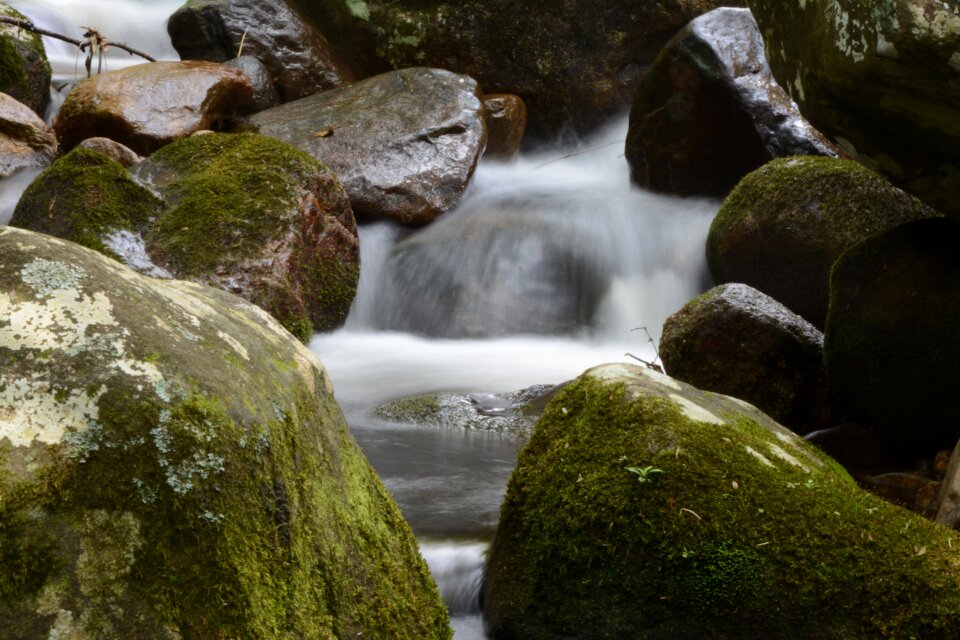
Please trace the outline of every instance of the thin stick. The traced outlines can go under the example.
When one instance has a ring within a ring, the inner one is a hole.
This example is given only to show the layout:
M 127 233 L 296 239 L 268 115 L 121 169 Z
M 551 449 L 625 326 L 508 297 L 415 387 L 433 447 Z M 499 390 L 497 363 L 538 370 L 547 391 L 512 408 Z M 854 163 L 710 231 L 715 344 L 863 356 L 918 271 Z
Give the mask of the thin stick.
M 0 16 L 0 23 L 9 24 L 35 33 L 64 41 L 79 47 L 83 52 L 89 44 L 67 36 L 37 27 L 28 21 L 20 20 L 6 16 Z M 143 52 L 133 48 L 123 43 L 110 42 L 110 46 L 118 48 L 140 57 L 151 62 L 156 62 L 155 58 Z
M 616 140 L 592 147 L 571 152 L 545 162 L 534 167 L 534 170 L 536 170 L 556 162 L 572 157 L 604 148 L 616 144 L 621 144 L 625 143 L 625 139 L 623 140 Z

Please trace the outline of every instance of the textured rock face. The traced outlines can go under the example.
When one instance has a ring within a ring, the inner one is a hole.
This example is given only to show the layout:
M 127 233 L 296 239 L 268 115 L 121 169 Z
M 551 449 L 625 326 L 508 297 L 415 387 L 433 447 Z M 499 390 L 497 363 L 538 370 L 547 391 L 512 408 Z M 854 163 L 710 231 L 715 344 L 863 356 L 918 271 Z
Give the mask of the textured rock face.
M 707 241 L 707 259 L 716 283 L 739 282 L 747 284 L 771 296 L 819 328 L 823 327 L 827 311 L 830 268 L 842 252 L 869 235 L 911 220 L 940 215 L 916 199 L 894 187 L 880 176 L 849 160 L 809 157 L 794 157 L 775 160 L 745 177 L 726 199 L 711 226 Z
M 749 639 L 842 638 L 862 640 L 908 636 L 952 637 L 960 631 L 956 610 L 960 579 L 955 560 L 955 533 L 863 492 L 834 462 L 746 403 L 704 392 L 647 369 L 621 364 L 594 367 L 558 394 L 547 407 L 511 478 L 489 560 L 484 594 L 485 610 L 493 638 L 568 638 Z
M 820 130 L 840 142 L 851 155 L 870 166 L 877 167 L 899 185 L 937 209 L 951 216 L 960 215 L 960 18 L 956 2 L 933 0 L 881 0 L 867 3 L 848 0 L 748 0 L 766 41 L 769 62 L 775 76 L 796 100 L 805 116 Z
M 406 524 L 351 438 L 320 363 L 263 311 L 239 298 L 198 284 L 142 277 L 104 256 L 67 242 L 9 227 L 0 229 L 2 325 L 0 329 L 0 542 L 4 551 L 0 558 L 0 637 L 49 637 L 115 639 L 344 637 L 449 638 L 445 612 Z
M 159 62 L 137 65 L 82 80 L 71 90 L 53 123 L 53 127 L 64 149 L 69 150 L 86 138 L 98 136 L 107 137 L 126 145 L 141 155 L 147 155 L 173 140 L 203 129 L 213 129 L 222 121 L 230 118 L 252 98 L 251 80 L 240 70 L 214 63 L 192 61 L 188 62 Z
M 956 320 L 960 315 L 960 265 L 957 252 L 960 235 L 957 222 L 942 218 L 917 221 L 888 230 L 853 247 L 838 260 L 831 275 L 830 308 L 825 331 L 825 360 L 832 393 L 837 403 L 848 411 L 851 417 L 876 426 L 879 431 L 909 454 L 930 457 L 941 449 L 952 449 L 960 436 L 960 409 L 950 400 L 960 394 L 960 343 L 956 336 Z
M 553 0 L 532 0 L 521 5 L 503 0 L 427 0 L 413 4 L 399 0 L 368 2 L 364 0 L 294 0 L 334 44 L 370 72 L 424 65 L 465 73 L 477 79 L 487 92 L 519 94 L 530 110 L 530 133 L 537 139 L 550 139 L 567 127 L 583 132 L 604 122 L 628 105 L 637 81 L 660 47 L 690 19 L 722 4 L 714 0 L 574 0 L 558 3 Z
M 242 53 L 256 57 L 264 64 L 273 78 L 282 101 L 290 101 L 360 79 L 339 58 L 322 33 L 284 0 L 189 0 L 170 17 L 167 27 L 173 45 L 184 60 L 205 60 L 223 63 L 237 56 L 243 42 Z
M 478 86 L 471 78 L 438 69 L 411 68 L 375 76 L 346 87 L 321 93 L 256 114 L 250 121 L 263 134 L 277 138 L 309 153 L 326 164 L 345 186 L 357 216 L 388 218 L 407 224 L 425 224 L 453 206 L 466 188 L 485 145 L 486 135 Z
M 58 147 L 56 137 L 53 132 L 33 110 L 6 94 L 0 92 L 0 178 L 8 177 L 21 168 L 41 167 L 50 163 L 57 153 Z
M 0 24 L 0 91 L 8 94 L 34 111 L 39 116 L 43 117 L 50 101 L 50 92 L 51 70 L 42 41 L 40 36 L 12 25 Z M 23 14 L 4 3 L 0 3 L 0 15 L 18 20 L 27 20 Z
M 673 377 L 705 390 L 733 396 L 749 402 L 800 435 L 826 426 L 830 418 L 827 396 L 827 383 L 823 360 L 823 335 L 808 322 L 765 294 L 743 284 L 726 284 L 712 289 L 683 307 L 665 322 L 659 348 L 666 372 Z
M 764 42 L 748 9 L 720 8 L 692 20 L 665 47 L 642 80 L 633 101 L 626 150 L 633 182 L 643 187 L 668 193 L 724 196 L 745 175 L 776 157 L 795 155 L 838 156 L 841 152 L 802 118 L 794 102 L 775 81 L 764 58 Z

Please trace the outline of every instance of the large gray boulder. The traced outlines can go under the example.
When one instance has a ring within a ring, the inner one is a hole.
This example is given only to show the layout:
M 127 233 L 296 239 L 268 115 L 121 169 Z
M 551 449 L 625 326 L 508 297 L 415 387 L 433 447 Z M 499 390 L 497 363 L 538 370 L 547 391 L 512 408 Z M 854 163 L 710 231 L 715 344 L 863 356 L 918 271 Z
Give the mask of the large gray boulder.
M 956 533 L 864 492 L 835 462 L 745 402 L 701 391 L 643 367 L 612 363 L 592 368 L 552 399 L 520 456 L 501 509 L 501 520 L 489 555 L 484 594 L 486 619 L 493 639 L 596 640 L 613 638 L 787 640 L 802 638 L 868 640 L 887 637 L 952 638 L 960 634 L 960 571 L 956 565 Z
M 775 158 L 794 155 L 840 156 L 841 152 L 803 118 L 793 101 L 774 79 L 764 58 L 763 40 L 749 9 L 718 8 L 694 19 L 669 41 L 643 78 L 632 103 L 626 149 L 633 182 L 645 188 L 677 194 L 725 196 L 743 176 Z
M 100 254 L 65 241 L 11 227 L 0 227 L 0 470 L 0 638 L 96 638 L 100 640 L 173 640 L 179 638 L 367 638 L 450 639 L 447 615 L 406 522 L 350 435 L 321 363 L 267 314 L 240 298 L 195 283 L 147 278 Z
M 774 75 L 798 103 L 803 114 L 814 126 L 837 141 L 855 159 L 886 174 L 893 181 L 945 214 L 960 217 L 960 12 L 954 0 L 885 0 L 881 2 L 862 2 L 858 0 L 748 0 L 766 42 L 767 56 Z
M 475 81 L 468 77 L 439 69 L 411 68 L 375 76 L 346 87 L 324 92 L 267 110 L 253 116 L 249 121 L 263 134 L 277 138 L 316 157 L 330 168 L 346 188 L 358 217 L 387 218 L 408 224 L 425 224 L 452 207 L 466 188 L 485 145 L 486 135 L 479 89 Z

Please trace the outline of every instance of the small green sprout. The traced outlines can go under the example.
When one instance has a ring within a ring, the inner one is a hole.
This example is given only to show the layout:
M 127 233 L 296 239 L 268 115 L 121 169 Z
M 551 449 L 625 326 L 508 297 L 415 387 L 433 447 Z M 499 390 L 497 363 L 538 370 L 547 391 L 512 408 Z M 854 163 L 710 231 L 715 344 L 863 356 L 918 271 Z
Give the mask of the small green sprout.
M 663 470 L 652 466 L 647 466 L 643 467 L 625 467 L 626 470 L 637 475 L 640 483 L 653 482 L 653 474 L 660 474 L 664 473 Z

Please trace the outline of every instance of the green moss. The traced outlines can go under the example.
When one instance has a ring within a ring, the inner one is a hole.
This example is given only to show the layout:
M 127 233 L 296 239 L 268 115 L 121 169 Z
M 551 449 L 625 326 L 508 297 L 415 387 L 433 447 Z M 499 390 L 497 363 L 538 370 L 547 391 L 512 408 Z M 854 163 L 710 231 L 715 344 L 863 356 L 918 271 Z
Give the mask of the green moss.
M 376 408 L 376 415 L 381 418 L 394 421 L 425 423 L 432 423 L 436 421 L 441 410 L 441 406 L 436 393 L 398 399 Z
M 795 438 L 789 447 L 753 418 L 731 412 L 732 400 L 709 405 L 719 396 L 689 396 L 727 422 L 721 425 L 690 421 L 676 401 L 584 377 L 562 391 L 547 408 L 510 481 L 488 569 L 488 610 L 493 613 L 495 635 L 529 638 L 816 638 L 952 637 L 960 631 L 960 579 L 953 549 L 957 535 L 861 491 L 836 463 L 811 464 L 820 455 Z M 650 465 L 663 470 L 652 483 L 640 483 L 624 467 Z M 769 454 L 777 441 L 807 467 L 808 472 Z M 764 463 L 746 448 L 766 452 L 771 464 Z
M 311 298 L 317 301 L 317 306 L 310 314 L 313 319 L 313 327 L 315 331 L 330 331 L 342 325 L 345 320 L 356 294 L 360 271 L 359 263 L 331 260 L 329 261 L 317 261 L 309 272 L 306 287 L 311 293 Z
M 149 190 L 136 183 L 119 163 L 98 152 L 78 147 L 57 160 L 28 186 L 18 203 L 10 221 L 12 225 L 67 239 L 115 258 L 117 257 L 105 244 L 104 237 L 113 231 L 122 230 L 140 231 L 160 212 L 161 201 Z
M 37 34 L 9 25 L 0 25 L 0 91 L 8 94 L 25 104 L 42 116 L 49 102 L 49 87 L 51 71 L 41 37 Z M 19 20 L 26 20 L 25 16 L 18 11 L 6 5 L 0 5 L 0 14 Z

